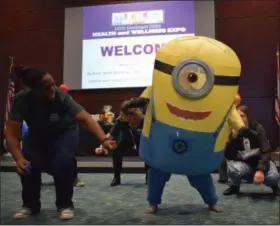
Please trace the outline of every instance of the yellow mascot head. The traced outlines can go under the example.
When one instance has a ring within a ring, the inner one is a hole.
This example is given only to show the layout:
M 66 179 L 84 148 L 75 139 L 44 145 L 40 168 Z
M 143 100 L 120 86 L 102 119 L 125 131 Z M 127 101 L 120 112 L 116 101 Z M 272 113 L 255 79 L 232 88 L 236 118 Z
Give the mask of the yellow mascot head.
M 228 46 L 216 40 L 210 38 L 197 36 L 183 36 L 175 39 L 167 43 L 157 52 L 153 76 L 153 95 L 155 107 L 155 113 L 158 120 L 166 124 L 174 126 L 178 128 L 191 130 L 201 132 L 210 132 L 215 131 L 234 102 L 238 89 L 238 82 L 241 70 L 241 64 L 235 52 Z

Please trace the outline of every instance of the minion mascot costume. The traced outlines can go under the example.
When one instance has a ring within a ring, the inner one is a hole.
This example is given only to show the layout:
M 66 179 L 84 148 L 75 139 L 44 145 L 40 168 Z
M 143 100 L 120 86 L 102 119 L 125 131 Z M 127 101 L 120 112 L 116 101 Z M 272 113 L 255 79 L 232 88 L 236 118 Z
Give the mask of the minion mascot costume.
M 211 210 L 218 212 L 222 212 L 222 207 L 217 205 L 217 197 L 211 174 L 215 170 L 219 167 L 222 162 L 230 127 L 234 129 L 241 136 L 248 136 L 248 131 L 233 104 L 238 90 L 238 85 L 241 69 L 240 61 L 235 53 L 231 48 L 220 42 L 211 38 L 195 36 L 185 36 L 173 40 L 164 45 L 157 53 L 154 66 L 152 86 L 147 88 L 140 98 L 131 99 L 125 108 L 138 107 L 148 103 L 140 145 L 140 156 L 150 167 L 148 178 L 148 201 L 151 207 L 151 213 L 155 213 L 160 203 L 164 187 L 172 174 L 186 175 L 190 183 L 200 194 Z

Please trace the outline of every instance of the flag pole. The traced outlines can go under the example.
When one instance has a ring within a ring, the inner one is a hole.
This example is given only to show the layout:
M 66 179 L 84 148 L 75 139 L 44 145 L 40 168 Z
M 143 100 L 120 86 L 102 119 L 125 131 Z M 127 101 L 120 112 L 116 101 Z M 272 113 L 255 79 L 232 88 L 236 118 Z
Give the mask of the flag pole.
M 280 99 L 280 83 L 279 85 L 280 77 L 280 65 L 279 50 L 279 43 L 277 43 L 276 56 L 276 62 L 277 78 L 277 86 L 276 95 L 278 99 L 279 102 Z
M 14 57 L 12 56 L 7 57 L 9 58 L 10 62 L 10 74 L 12 72 L 12 68 L 14 64 Z
M 13 97 L 14 93 L 14 87 L 13 87 L 11 92 L 10 88 L 11 82 L 12 77 L 11 77 L 12 75 L 14 63 L 14 57 L 12 56 L 7 57 L 9 58 L 10 62 L 9 70 L 10 74 L 9 77 L 10 75 L 8 86 L 7 98 L 6 103 L 6 108 L 5 119 L 5 123 L 6 123 L 8 119 L 8 115 L 10 110 L 10 108 L 11 94 Z M 12 95 L 11 93 L 12 91 Z
M 280 105 L 280 58 L 279 54 L 280 48 L 280 44 L 278 41 L 277 46 L 276 54 L 277 66 L 277 83 L 276 98 L 277 100 L 276 105 L 277 103 L 279 107 Z M 279 121 L 278 122 L 278 148 L 280 145 L 280 128 Z M 279 120 L 279 118 L 277 119 Z M 279 114 L 278 115 L 279 117 Z

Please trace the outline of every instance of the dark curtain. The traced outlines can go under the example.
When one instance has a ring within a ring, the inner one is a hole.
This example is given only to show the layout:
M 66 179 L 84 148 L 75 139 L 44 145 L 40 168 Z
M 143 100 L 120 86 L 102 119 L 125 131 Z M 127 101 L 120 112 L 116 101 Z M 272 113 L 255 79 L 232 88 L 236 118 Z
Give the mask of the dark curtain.
M 3 133 L 5 116 L 6 106 L 6 101 L 8 88 L 9 74 L 8 70 L 2 70 L 1 76 L 0 89 L 0 142 L 1 140 L 0 149 L 0 150 L 1 155 L 4 151 L 4 149 L 2 145 L 3 141 Z

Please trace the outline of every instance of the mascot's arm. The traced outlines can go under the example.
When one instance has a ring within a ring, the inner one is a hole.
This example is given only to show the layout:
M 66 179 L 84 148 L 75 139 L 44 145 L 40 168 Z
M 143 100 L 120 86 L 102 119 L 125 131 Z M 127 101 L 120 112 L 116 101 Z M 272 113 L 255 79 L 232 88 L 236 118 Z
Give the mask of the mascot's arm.
M 142 98 L 150 99 L 151 92 L 152 90 L 152 86 L 148 86 L 142 93 L 140 96 Z
M 245 127 L 245 125 L 235 106 L 232 109 L 230 116 L 229 114 L 228 122 L 230 127 L 237 133 L 239 132 L 239 130 Z
M 229 126 L 236 132 L 238 138 L 239 137 L 247 137 L 247 138 L 253 135 L 254 136 L 256 136 L 256 134 L 251 130 L 246 127 L 242 119 L 235 106 L 232 109 L 231 113 L 228 119 Z
M 240 138 L 244 137 L 249 138 L 253 136 L 254 137 L 259 140 L 260 140 L 257 133 L 254 131 L 246 127 L 244 123 L 235 106 L 234 106 L 231 112 L 231 114 L 228 119 L 228 122 L 230 126 L 237 134 L 237 139 L 238 137 Z
M 228 117 L 227 122 L 221 131 L 217 139 L 217 141 L 215 147 L 215 152 L 218 152 L 225 149 L 226 144 L 228 140 L 229 132 L 231 130 L 233 130 L 237 134 L 245 128 L 243 121 L 235 107 L 232 107 L 231 111 Z M 231 148 L 227 147 L 226 149 L 227 153 L 229 149 Z
M 148 86 L 141 95 L 140 97 L 142 98 L 146 98 L 147 102 L 146 107 L 145 105 L 146 110 L 144 123 L 143 124 L 142 135 L 147 138 L 149 137 L 150 133 L 150 132 L 152 121 L 151 107 L 150 98 L 152 94 L 152 86 Z

